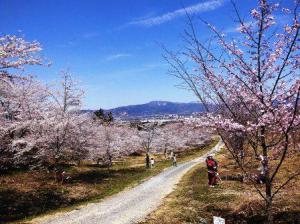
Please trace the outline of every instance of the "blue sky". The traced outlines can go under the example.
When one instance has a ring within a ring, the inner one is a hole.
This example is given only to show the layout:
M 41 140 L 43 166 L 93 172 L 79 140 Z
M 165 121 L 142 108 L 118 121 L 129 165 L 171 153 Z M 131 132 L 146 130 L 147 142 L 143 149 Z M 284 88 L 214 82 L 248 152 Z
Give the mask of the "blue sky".
M 157 43 L 162 43 L 171 49 L 178 49 L 181 45 L 181 35 L 186 25 L 186 19 L 182 10 L 182 5 L 192 13 L 203 18 L 221 28 L 229 30 L 234 30 L 235 25 L 233 21 L 234 15 L 230 1 L 224 0 L 77 0 L 0 0 L 0 25 L 2 34 L 17 34 L 20 29 L 22 34 L 27 40 L 38 40 L 43 46 L 43 55 L 52 61 L 52 66 L 31 69 L 39 78 L 47 82 L 52 82 L 58 79 L 58 74 L 61 69 L 70 68 L 75 77 L 79 80 L 85 91 L 84 107 L 93 109 L 100 108 L 110 108 L 123 105 L 143 103 L 154 100 L 166 100 L 180 102 L 187 102 L 196 100 L 192 93 L 176 88 L 179 80 L 167 74 L 168 67 L 162 57 L 162 50 Z M 238 5 L 245 16 L 257 1 L 251 0 L 243 0 L 243 4 Z M 206 29 L 199 27 L 200 36 L 205 38 L 207 34 Z

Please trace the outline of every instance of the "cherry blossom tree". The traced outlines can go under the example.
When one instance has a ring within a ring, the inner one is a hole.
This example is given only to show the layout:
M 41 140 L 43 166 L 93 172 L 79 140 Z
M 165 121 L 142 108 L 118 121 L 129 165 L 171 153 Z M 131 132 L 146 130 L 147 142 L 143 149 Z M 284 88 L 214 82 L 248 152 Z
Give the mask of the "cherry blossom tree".
M 188 136 L 186 134 L 188 130 L 187 126 L 182 122 L 178 122 L 174 123 L 168 124 L 163 125 L 158 128 L 157 129 L 157 134 L 156 141 L 154 141 L 155 146 L 152 148 L 156 149 L 156 152 L 163 153 L 164 153 L 165 157 L 167 158 L 169 154 L 175 151 L 180 150 L 184 150 L 188 148 L 187 143 L 187 138 Z
M 154 142 L 154 149 L 159 153 L 164 153 L 166 158 L 167 158 L 169 154 L 176 151 L 178 152 L 188 150 L 192 148 L 196 148 L 204 144 L 206 140 L 211 138 L 211 135 L 206 134 L 206 132 L 200 127 L 191 122 L 180 121 L 160 126 L 157 129 L 157 136 Z
M 139 140 L 141 148 L 143 148 L 146 154 L 145 163 L 146 161 L 146 167 L 149 168 L 150 168 L 150 152 L 153 147 L 155 141 L 157 136 L 157 126 L 158 124 L 154 122 L 155 123 L 146 123 L 139 127 L 140 129 L 138 133 L 138 134 L 140 141 Z
M 16 81 L 10 86 L 10 90 L 9 95 L 5 95 L 10 99 L 14 99 L 7 102 L 7 108 L 6 111 L 10 112 L 5 115 L 7 116 L 2 116 L 2 123 L 5 124 L 6 133 L 9 134 L 11 142 L 8 146 L 11 149 L 14 156 L 12 157 L 14 165 L 19 166 L 26 166 L 30 164 L 34 164 L 36 155 L 36 149 L 32 141 L 26 141 L 27 136 L 31 135 L 33 130 L 32 126 L 36 121 L 40 121 L 44 119 L 47 112 L 48 105 L 48 94 L 47 87 L 31 78 L 32 79 L 27 79 Z
M 93 139 L 95 135 L 95 130 L 93 127 L 93 121 L 90 116 L 81 113 L 79 109 L 81 105 L 81 98 L 83 94 L 82 90 L 77 87 L 69 72 L 62 71 L 61 75 L 62 75 L 61 87 L 48 90 L 48 105 L 43 115 L 43 119 L 35 119 L 31 126 L 31 133 L 27 136 L 27 140 L 33 143 L 36 148 L 38 148 L 37 157 L 39 158 L 40 164 L 35 165 L 54 169 L 56 177 L 60 165 L 74 161 L 78 163 L 87 156 L 89 148 L 94 144 Z
M 73 116 L 76 120 L 74 123 L 74 127 L 70 129 L 69 142 L 69 147 L 71 151 L 71 157 L 67 159 L 70 161 L 76 161 L 79 166 L 81 162 L 82 161 L 86 159 L 89 158 L 91 150 L 96 149 L 98 148 L 100 143 L 98 138 L 99 124 L 92 119 L 91 118 L 89 114 L 75 114 L 77 115 Z
M 24 70 L 24 65 L 42 65 L 43 63 L 42 59 L 37 53 L 42 50 L 41 45 L 37 41 L 29 42 L 26 41 L 22 38 L 12 35 L 5 35 L 0 37 L 0 75 L 2 81 L 6 81 L 10 80 L 14 78 L 19 78 L 23 76 L 18 73 L 13 73 L 9 71 L 9 69 L 20 70 Z
M 155 148 L 161 152 L 165 155 L 165 158 L 167 158 L 170 151 L 172 147 L 172 143 L 173 137 L 172 139 L 173 135 L 171 133 L 170 126 L 175 126 L 173 125 L 164 125 L 158 129 L 158 140 L 157 142 L 161 143 L 160 144 L 155 146 Z M 175 130 L 179 130 L 177 129 L 172 129 Z
M 13 143 L 17 138 L 23 135 L 32 119 L 37 116 L 40 116 L 39 108 L 41 105 L 45 96 L 44 87 L 39 83 L 33 80 L 33 78 L 23 73 L 25 66 L 32 65 L 39 65 L 43 64 L 43 59 L 37 54 L 41 49 L 40 45 L 37 41 L 28 42 L 21 38 L 11 35 L 0 36 L 0 136 L 1 140 L 0 151 L 0 164 L 1 169 L 7 169 L 12 164 L 15 153 L 16 155 L 15 145 L 25 145 L 20 143 L 18 144 Z
M 212 36 L 205 42 L 198 37 L 197 30 L 191 17 L 187 15 L 189 22 L 189 29 L 185 31 L 184 43 L 186 47 L 181 52 L 175 53 L 165 49 L 165 57 L 171 68 L 169 72 L 184 81 L 184 86 L 194 92 L 207 111 L 207 115 L 201 124 L 207 126 L 215 128 L 225 143 L 227 148 L 244 174 L 250 179 L 260 196 L 264 199 L 266 206 L 266 211 L 268 223 L 273 223 L 272 206 L 274 197 L 300 173 L 299 167 L 284 180 L 280 181 L 276 178 L 288 156 L 290 152 L 299 153 L 299 144 L 295 144 L 295 133 L 299 133 L 300 118 L 299 107 L 300 81 L 299 70 L 300 66 L 299 21 L 299 1 L 295 1 L 295 5 L 291 10 L 266 0 L 259 0 L 258 6 L 251 11 L 251 19 L 247 22 L 241 16 L 235 3 L 232 1 L 239 24 L 239 35 L 233 39 L 225 33 L 219 30 L 208 22 L 201 20 L 211 32 Z M 262 154 L 265 181 L 264 190 L 252 180 L 250 170 L 243 166 L 239 156 L 241 151 L 247 151 L 250 164 L 256 163 L 254 158 Z M 281 25 L 280 16 L 277 21 L 275 16 L 281 14 L 290 19 L 289 23 Z
M 22 165 L 26 160 L 27 156 L 23 156 L 22 161 L 20 160 L 22 155 L 27 154 L 28 146 L 22 139 L 28 133 L 32 120 L 41 115 L 40 111 L 38 107 L 44 105 L 43 100 L 43 93 L 39 93 L 40 85 L 32 80 L 19 80 L 19 82 L 15 81 L 13 85 L 2 85 L 3 95 L 0 121 L 1 123 L 1 169 L 7 169 L 15 165 Z M 1 84 L 7 84 L 6 82 Z
M 55 109 L 62 113 L 70 113 L 78 111 L 80 109 L 82 102 L 82 98 L 84 94 L 84 91 L 78 87 L 78 82 L 73 79 L 71 74 L 69 70 L 63 70 L 62 72 L 61 70 L 61 75 L 62 79 L 60 85 L 55 85 L 59 87 L 60 88 L 56 89 L 55 86 L 52 91 L 49 93 L 54 101 L 54 105 Z
M 94 142 L 92 147 L 89 148 L 89 158 L 94 161 L 96 161 L 99 166 L 100 161 L 105 165 L 109 167 L 113 166 L 113 159 L 119 158 L 127 156 L 140 150 L 139 140 L 136 129 L 131 127 L 128 125 L 121 125 L 115 122 L 109 123 L 104 123 L 101 119 L 94 125 L 95 131 L 95 135 L 93 138 L 92 142 Z
M 125 131 L 125 130 L 114 125 L 106 125 L 108 126 L 103 126 L 102 131 L 102 137 L 100 141 L 102 146 L 104 150 L 104 157 L 107 162 L 108 167 L 112 166 L 113 159 L 121 155 L 122 155 L 122 149 L 123 131 Z
M 124 129 L 122 139 L 121 148 L 126 151 L 126 155 L 129 155 L 133 153 L 139 153 L 143 151 L 143 149 L 141 148 L 139 131 L 134 127 L 121 125 L 120 128 Z

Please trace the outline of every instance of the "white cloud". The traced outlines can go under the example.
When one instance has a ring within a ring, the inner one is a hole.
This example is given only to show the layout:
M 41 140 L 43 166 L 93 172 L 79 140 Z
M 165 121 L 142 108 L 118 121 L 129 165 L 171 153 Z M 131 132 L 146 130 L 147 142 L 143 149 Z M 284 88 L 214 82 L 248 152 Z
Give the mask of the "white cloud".
M 214 10 L 222 6 L 224 2 L 224 0 L 208 0 L 210 1 L 203 2 L 187 7 L 184 9 L 180 9 L 158 16 L 145 19 L 136 20 L 130 21 L 132 22 L 127 23 L 127 25 L 131 25 L 150 26 L 159 25 L 166 22 L 170 21 L 176 18 L 181 17 L 186 15 L 186 12 L 190 14 L 194 14 Z
M 132 54 L 128 54 L 120 53 L 119 54 L 115 54 L 107 56 L 106 59 L 107 61 L 111 61 L 116 60 L 121 58 L 130 57 L 132 56 Z

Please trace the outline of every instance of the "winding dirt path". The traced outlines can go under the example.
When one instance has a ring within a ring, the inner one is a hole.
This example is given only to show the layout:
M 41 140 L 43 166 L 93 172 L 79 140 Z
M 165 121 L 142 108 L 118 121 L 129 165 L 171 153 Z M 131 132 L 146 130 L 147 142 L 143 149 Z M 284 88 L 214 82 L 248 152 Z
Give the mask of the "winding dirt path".
M 36 219 L 30 223 L 49 224 L 127 224 L 134 223 L 144 218 L 148 214 L 160 205 L 164 197 L 171 193 L 176 185 L 184 174 L 195 165 L 205 161 L 207 154 L 212 154 L 220 150 L 224 143 L 219 142 L 211 151 L 200 157 L 191 161 L 180 164 L 176 167 L 171 167 L 166 169 L 158 175 L 153 177 L 139 185 L 126 191 L 121 192 L 98 203 L 92 203 L 66 213 L 59 213 L 54 215 Z

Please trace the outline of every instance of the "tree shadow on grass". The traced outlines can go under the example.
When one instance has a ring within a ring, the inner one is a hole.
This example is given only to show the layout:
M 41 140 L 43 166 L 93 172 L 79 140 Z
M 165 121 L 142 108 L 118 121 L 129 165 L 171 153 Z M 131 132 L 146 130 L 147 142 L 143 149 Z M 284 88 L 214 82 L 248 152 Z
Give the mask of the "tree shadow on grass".
M 134 168 L 118 169 L 119 170 L 111 169 L 100 169 L 90 170 L 86 172 L 79 173 L 72 176 L 72 180 L 69 182 L 74 183 L 78 183 L 95 184 L 99 184 L 108 179 L 111 179 L 116 178 L 119 176 L 127 177 L 131 175 L 137 175 L 137 174 L 145 172 L 145 168 L 138 168 L 132 167 Z
M 82 173 L 74 174 L 76 175 L 72 176 L 72 180 L 71 183 L 78 183 L 95 184 L 100 184 L 104 180 L 108 178 L 112 178 L 114 175 L 113 173 L 108 170 L 92 170 Z
M 66 181 L 64 185 L 50 185 L 42 187 L 38 187 L 30 191 L 24 191 L 13 188 L 4 187 L 0 188 L 0 223 L 5 223 L 24 219 L 31 216 L 35 216 L 51 210 L 54 210 L 76 204 L 76 203 L 88 200 L 90 195 L 78 198 L 70 197 L 67 190 L 62 189 L 67 188 L 80 184 L 80 186 L 86 187 L 90 184 L 98 184 L 102 187 L 101 183 L 108 179 L 111 180 L 107 189 L 104 187 L 104 192 L 99 192 L 99 195 L 106 195 L 106 191 L 110 191 L 123 189 L 123 187 L 133 179 L 137 179 L 137 176 L 145 173 L 146 168 L 140 168 L 132 167 L 134 168 L 118 169 L 96 169 L 78 173 L 71 175 L 71 179 Z M 49 184 L 51 179 L 44 182 L 45 185 Z
M 69 202 L 65 200 L 62 192 L 55 188 L 45 188 L 43 189 L 39 189 L 35 191 L 26 192 L 22 192 L 12 189 L 0 190 L 0 223 L 3 223 L 23 219 L 29 216 L 37 215 L 42 213 L 62 206 L 62 202 L 64 202 L 66 206 Z
M 231 224 L 245 224 L 262 224 L 266 223 L 266 216 L 262 215 L 254 215 L 250 217 L 245 217 L 244 215 L 238 214 L 231 214 L 227 215 L 222 216 L 226 219 L 226 223 Z M 284 211 L 286 212 L 281 212 L 274 214 L 274 223 L 277 224 L 300 224 L 300 212 L 298 211 Z

